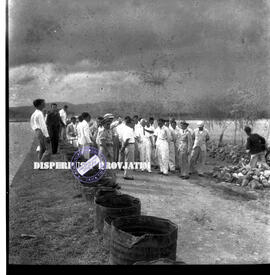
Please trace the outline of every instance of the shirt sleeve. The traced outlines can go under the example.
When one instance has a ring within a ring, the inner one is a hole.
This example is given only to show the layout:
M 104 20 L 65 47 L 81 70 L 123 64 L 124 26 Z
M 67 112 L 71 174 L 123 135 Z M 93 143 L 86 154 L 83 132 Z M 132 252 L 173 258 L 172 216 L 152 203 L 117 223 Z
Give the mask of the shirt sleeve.
M 40 128 L 42 132 L 45 137 L 49 137 L 49 136 L 46 123 L 45 120 L 45 119 L 42 113 L 41 112 L 38 116 L 38 121 Z
M 60 117 L 62 122 L 66 125 L 65 120 L 65 116 L 64 111 L 60 110 L 59 113 Z
M 89 125 L 85 125 L 83 129 L 85 138 L 86 138 L 86 142 L 89 143 L 91 143 L 91 137 L 90 139 L 91 136 L 90 129 Z

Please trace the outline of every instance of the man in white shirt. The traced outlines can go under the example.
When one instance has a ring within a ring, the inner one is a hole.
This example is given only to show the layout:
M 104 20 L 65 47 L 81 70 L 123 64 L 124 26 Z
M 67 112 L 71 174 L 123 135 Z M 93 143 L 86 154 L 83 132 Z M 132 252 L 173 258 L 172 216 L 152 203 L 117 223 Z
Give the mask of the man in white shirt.
M 78 132 L 78 143 L 80 148 L 82 148 L 82 152 L 84 157 L 87 159 L 89 159 L 90 155 L 88 150 L 87 150 L 89 146 L 93 145 L 93 143 L 92 136 L 90 131 L 89 122 L 91 121 L 91 117 L 89 113 L 85 112 L 83 112 L 81 116 L 82 117 L 82 121 L 78 126 L 77 128 Z
M 149 172 L 151 172 L 151 143 L 149 138 L 149 134 L 146 132 L 145 128 L 146 124 L 146 120 L 145 119 L 141 119 L 140 122 L 140 126 L 137 127 L 138 143 L 139 150 L 140 156 L 140 162 L 149 163 L 147 170 Z M 141 170 L 144 171 L 145 167 L 143 164 Z
M 159 174 L 168 175 L 169 161 L 169 145 L 170 135 L 167 129 L 164 125 L 164 120 L 159 118 L 158 122 L 158 126 L 154 133 L 155 137 L 155 141 L 157 152 L 160 170 Z
M 67 118 L 67 111 L 68 107 L 69 106 L 65 105 L 64 106 L 59 112 L 59 113 L 61 120 L 60 139 L 65 140 L 66 138 L 66 134 Z
M 126 126 L 124 129 L 122 137 L 123 143 L 122 147 L 121 148 L 121 152 L 124 152 L 125 165 L 124 175 L 124 179 L 131 180 L 133 180 L 134 179 L 132 175 L 132 169 L 128 169 L 128 166 L 132 163 L 134 163 L 135 140 L 135 135 L 133 127 L 134 127 L 134 121 L 130 118 L 128 117 L 124 120 L 126 120 Z
M 48 131 L 43 112 L 42 111 L 45 107 L 45 100 L 43 99 L 37 99 L 33 101 L 34 108 L 35 107 L 36 108 L 35 112 L 31 115 L 30 122 L 31 127 L 34 132 L 35 132 L 35 136 L 38 140 L 39 144 L 39 153 L 38 157 L 39 161 L 43 162 L 47 162 L 50 161 L 51 152 L 50 145 L 50 140 Z
M 203 176 L 205 165 L 207 149 L 207 142 L 210 140 L 208 130 L 204 128 L 204 124 L 202 121 L 197 123 L 198 128 L 195 129 L 192 136 L 194 142 L 193 145 L 190 162 L 190 167 L 191 173 L 194 173 L 196 169 L 195 170 L 195 166 L 197 166 L 197 171 L 199 176 Z
M 153 126 L 152 125 L 151 126 L 149 121 L 146 121 L 146 126 L 144 127 L 145 133 L 145 146 L 146 150 L 145 157 L 146 155 L 145 161 L 149 164 L 148 172 L 151 172 L 152 158 L 151 160 L 152 155 L 152 151 L 154 148 L 153 149 L 154 143 L 154 135 L 153 135 L 155 130 Z
M 125 131 L 125 130 L 128 126 L 126 125 L 126 121 L 132 119 L 128 116 L 126 116 L 123 122 L 116 127 L 115 130 L 115 131 L 118 136 L 119 142 L 119 154 L 118 158 L 119 162 L 124 162 L 125 160 L 125 156 L 124 151 L 121 151 L 121 147 L 122 148 L 124 143 L 123 139 L 123 135 Z M 121 170 L 124 170 L 122 167 Z
M 136 162 L 139 161 L 140 161 L 139 144 L 139 130 L 141 126 L 138 120 L 138 115 L 134 115 L 133 119 L 134 123 L 135 140 L 135 153 L 134 158 Z

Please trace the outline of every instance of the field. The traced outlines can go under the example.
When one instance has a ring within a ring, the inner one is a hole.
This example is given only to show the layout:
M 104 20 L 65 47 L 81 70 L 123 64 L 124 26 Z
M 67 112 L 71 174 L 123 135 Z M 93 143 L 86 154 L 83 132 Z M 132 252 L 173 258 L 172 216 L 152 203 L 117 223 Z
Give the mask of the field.
M 193 177 L 187 181 L 181 179 L 174 175 L 162 178 L 155 170 L 151 176 L 145 173 L 135 172 L 135 182 L 128 182 L 123 180 L 121 171 L 117 175 L 117 181 L 122 188 L 122 192 L 140 198 L 142 205 L 142 213 L 170 219 L 178 225 L 177 257 L 182 259 L 189 264 L 260 263 L 270 263 L 270 210 L 269 206 L 270 190 L 266 189 L 243 194 L 231 191 L 216 184 L 209 179 Z M 20 125 L 12 123 L 13 130 L 9 132 L 14 134 L 10 138 L 17 146 L 10 146 L 10 166 L 19 167 L 16 171 L 13 169 L 14 176 L 12 184 L 9 189 L 9 263 L 18 264 L 108 264 L 108 254 L 104 249 L 101 235 L 97 235 L 93 230 L 93 212 L 74 186 L 74 179 L 70 171 L 62 170 L 33 170 L 34 151 L 36 144 L 32 142 L 32 134 L 27 124 Z M 54 161 L 62 161 L 61 155 L 56 155 Z M 214 164 L 212 160 L 208 160 L 209 169 Z M 211 129 L 209 134 L 213 136 Z
M 16 173 L 24 159 L 28 151 L 30 150 L 33 139 L 33 132 L 31 131 L 30 124 L 29 122 L 10 122 L 9 125 L 9 183 L 11 184 L 12 181 Z

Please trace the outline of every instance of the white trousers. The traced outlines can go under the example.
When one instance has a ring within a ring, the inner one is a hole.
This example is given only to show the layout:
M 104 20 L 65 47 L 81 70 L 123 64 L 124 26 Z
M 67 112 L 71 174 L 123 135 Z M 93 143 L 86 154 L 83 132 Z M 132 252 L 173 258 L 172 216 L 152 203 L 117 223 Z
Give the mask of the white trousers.
M 147 171 L 151 172 L 151 153 L 152 147 L 151 142 L 149 138 L 144 138 L 146 139 L 143 139 L 139 146 L 140 157 L 140 161 L 149 164 L 147 167 L 148 167 Z M 144 170 L 143 168 L 142 170 Z
M 205 171 L 206 153 L 206 151 L 201 149 L 200 147 L 194 147 L 191 154 L 190 165 L 190 169 L 193 174 L 196 171 L 196 169 L 199 174 L 203 174 Z
M 175 171 L 175 146 L 174 142 L 170 141 L 172 142 L 169 142 L 169 167 L 170 171 Z
M 160 168 L 160 171 L 165 174 L 168 174 L 169 162 L 169 145 L 167 141 L 165 140 L 157 140 L 157 150 L 158 160 Z

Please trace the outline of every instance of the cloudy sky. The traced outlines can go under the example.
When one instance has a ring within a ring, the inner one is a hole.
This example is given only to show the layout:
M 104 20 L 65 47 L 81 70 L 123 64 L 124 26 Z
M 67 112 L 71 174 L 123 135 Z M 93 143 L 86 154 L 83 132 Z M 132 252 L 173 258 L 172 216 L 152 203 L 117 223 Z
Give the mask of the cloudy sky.
M 140 80 L 133 72 L 151 68 L 153 60 L 164 60 L 156 67 L 161 70 L 165 63 L 171 64 L 172 74 L 161 96 L 163 100 L 174 99 L 178 100 L 191 94 L 196 95 L 213 94 L 221 92 L 235 85 L 248 86 L 252 88 L 259 79 L 266 90 L 269 79 L 269 17 L 269 1 L 263 0 L 103 0 L 9 0 L 9 50 L 10 72 L 10 106 L 28 105 L 37 97 L 44 97 L 48 102 L 57 101 L 66 101 L 76 103 L 126 99 L 130 100 L 139 99 L 144 100 L 153 98 L 156 91 L 142 84 Z M 191 72 L 187 78 L 183 72 Z

